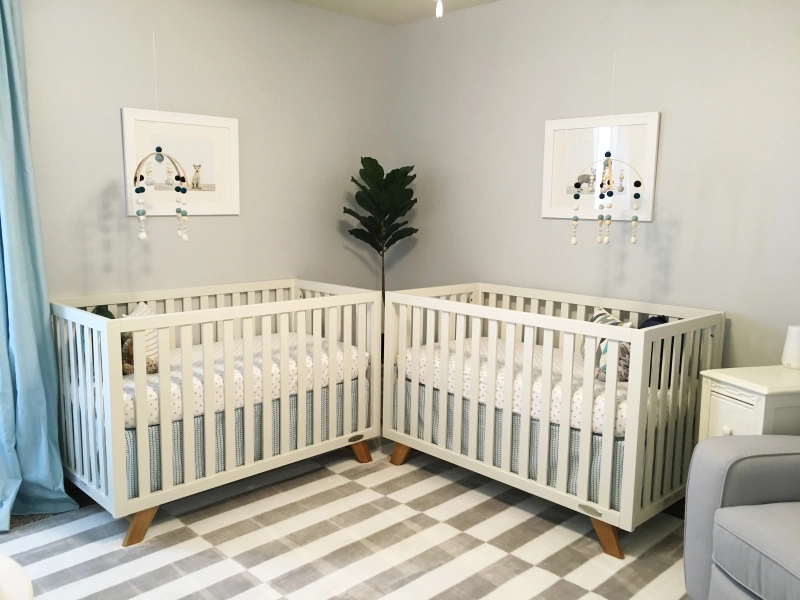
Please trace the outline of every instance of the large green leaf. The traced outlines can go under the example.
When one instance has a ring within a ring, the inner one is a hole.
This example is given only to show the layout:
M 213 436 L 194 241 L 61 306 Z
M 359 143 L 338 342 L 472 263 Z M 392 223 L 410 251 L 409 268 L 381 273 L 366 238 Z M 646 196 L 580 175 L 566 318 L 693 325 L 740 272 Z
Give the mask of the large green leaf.
M 413 199 L 393 209 L 387 216 L 387 222 L 393 222 L 400 218 L 404 217 L 417 202 L 417 199 Z
M 382 249 L 380 244 L 375 236 L 369 232 L 361 229 L 352 229 L 348 231 L 350 234 L 363 242 L 368 244 L 379 253 L 381 253 Z
M 376 159 L 368 157 L 362 157 L 361 162 L 363 167 L 358 173 L 367 186 L 377 191 L 381 189 L 384 178 L 384 171 Z
M 363 227 L 373 234 L 373 235 L 380 236 L 381 232 L 381 223 L 375 218 L 371 216 L 363 216 L 349 208 L 345 207 L 343 212 L 352 216 L 359 220 Z
M 418 232 L 418 229 L 409 227 L 409 228 L 402 229 L 393 234 L 386 242 L 385 247 L 387 249 L 394 245 L 397 242 Z

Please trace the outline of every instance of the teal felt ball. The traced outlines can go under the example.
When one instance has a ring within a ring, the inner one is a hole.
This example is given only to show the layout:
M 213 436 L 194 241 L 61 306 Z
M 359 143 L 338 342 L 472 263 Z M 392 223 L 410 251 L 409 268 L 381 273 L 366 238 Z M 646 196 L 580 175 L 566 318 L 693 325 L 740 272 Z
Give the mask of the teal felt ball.
M 163 162 L 164 158 L 165 157 L 161 154 L 159 153 L 155 155 L 155 160 L 160 163 Z
M 611 218 L 612 218 L 610 214 L 606 214 L 608 215 L 605 215 L 605 219 L 607 220 L 611 220 Z
M 632 219 L 633 222 L 638 221 L 638 216 L 633 216 Z
M 598 220 L 602 220 L 604 219 L 604 215 L 603 214 L 599 214 L 601 215 L 598 215 Z
M 181 211 L 181 215 L 185 217 L 185 216 L 189 216 L 188 215 L 187 211 L 183 210 Z
M 577 216 L 575 216 L 571 219 L 575 222 L 577 222 L 579 219 L 579 217 Z

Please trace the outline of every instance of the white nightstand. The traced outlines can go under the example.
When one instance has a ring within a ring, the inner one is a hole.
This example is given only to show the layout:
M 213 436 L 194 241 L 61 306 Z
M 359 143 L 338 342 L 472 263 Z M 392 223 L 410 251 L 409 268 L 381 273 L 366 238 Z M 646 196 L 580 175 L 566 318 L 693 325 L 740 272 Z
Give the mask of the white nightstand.
M 701 373 L 703 378 L 699 432 L 699 440 L 719 435 L 752 435 L 771 434 L 800 435 L 800 370 L 791 369 L 781 366 L 767 366 L 708 370 Z

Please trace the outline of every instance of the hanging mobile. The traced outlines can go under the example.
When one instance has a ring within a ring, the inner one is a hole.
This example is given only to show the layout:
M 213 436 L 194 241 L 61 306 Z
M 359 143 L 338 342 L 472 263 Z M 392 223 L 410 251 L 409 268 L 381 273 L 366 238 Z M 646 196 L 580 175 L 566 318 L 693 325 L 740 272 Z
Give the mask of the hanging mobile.
M 597 205 L 600 210 L 612 209 L 614 205 L 613 200 L 615 193 L 622 194 L 626 191 L 624 170 L 620 168 L 615 190 L 614 162 L 618 162 L 630 168 L 635 174 L 639 175 L 637 169 L 628 163 L 618 159 L 613 159 L 610 151 L 604 152 L 604 158 L 594 161 L 581 170 L 575 180 L 573 197 L 576 201 L 580 200 L 584 184 L 587 184 L 589 193 L 593 194 L 595 190 L 596 174 L 596 165 L 602 162 L 602 175 L 600 179 L 598 199 L 604 202 Z M 598 214 L 598 230 L 597 243 L 610 244 L 610 227 L 612 219 L 612 214 Z M 642 188 L 642 181 L 638 178 L 634 183 L 633 204 L 629 207 L 634 211 L 638 211 Z M 636 229 L 638 225 L 638 215 L 631 218 L 633 232 L 631 243 L 636 245 L 637 241 Z M 577 222 L 579 217 L 575 216 L 573 220 L 573 229 L 572 244 L 577 245 Z M 576 212 L 580 208 L 578 204 L 574 204 L 573 208 Z M 622 202 L 622 208 L 625 209 L 625 198 Z M 603 229 L 604 224 L 606 229 L 604 236 Z
M 150 153 L 141 160 L 134 173 L 133 180 L 136 197 L 135 201 L 137 205 L 144 206 L 147 186 L 155 189 L 155 181 L 153 177 L 153 164 L 150 160 L 151 158 L 158 164 L 165 163 L 167 177 L 165 179 L 165 183 L 170 186 L 175 185 L 175 192 L 181 195 L 176 197 L 176 203 L 186 205 L 188 199 L 186 195 L 187 191 L 185 184 L 186 180 L 185 171 L 175 158 L 164 152 L 161 146 L 157 146 L 154 152 Z M 189 214 L 184 210 L 178 208 L 176 212 L 179 222 L 178 235 L 185 241 L 189 241 L 186 232 L 186 223 Z M 139 223 L 138 239 L 146 240 L 148 236 L 145 230 L 146 212 L 145 208 L 139 208 L 136 212 Z M 147 176 L 142 173 L 143 169 Z

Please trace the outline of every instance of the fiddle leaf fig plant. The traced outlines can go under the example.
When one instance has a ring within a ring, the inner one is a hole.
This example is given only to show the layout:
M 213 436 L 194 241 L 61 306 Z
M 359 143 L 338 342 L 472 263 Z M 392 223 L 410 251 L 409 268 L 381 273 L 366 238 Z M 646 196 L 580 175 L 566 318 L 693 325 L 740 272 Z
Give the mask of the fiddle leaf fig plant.
M 411 175 L 414 166 L 401 167 L 386 174 L 377 160 L 369 157 L 361 157 L 362 168 L 359 172 L 360 182 L 354 176 L 350 179 L 360 189 L 355 195 L 356 202 L 367 214 L 363 215 L 348 207 L 344 207 L 344 213 L 357 219 L 361 227 L 348 230 L 352 236 L 373 248 L 381 256 L 382 296 L 385 302 L 385 261 L 386 251 L 399 241 L 417 233 L 418 229 L 406 226 L 409 222 L 401 220 L 416 203 L 417 199 L 413 198 L 414 191 L 408 187 L 415 179 L 417 175 Z

